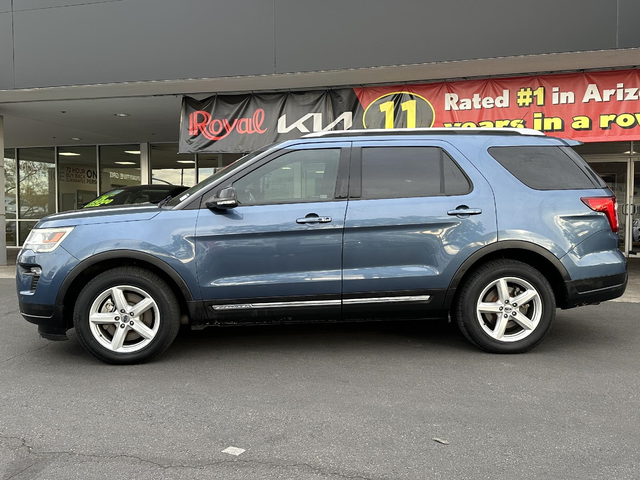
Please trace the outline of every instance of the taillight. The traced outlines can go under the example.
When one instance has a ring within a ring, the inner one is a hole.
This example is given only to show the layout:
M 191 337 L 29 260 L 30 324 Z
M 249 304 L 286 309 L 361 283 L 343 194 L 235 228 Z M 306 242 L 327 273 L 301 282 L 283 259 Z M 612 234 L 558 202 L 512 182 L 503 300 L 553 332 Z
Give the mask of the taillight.
M 616 197 L 612 196 L 613 197 L 581 197 L 582 202 L 592 209 L 592 210 L 605 213 L 613 232 L 618 232 L 619 227 Z

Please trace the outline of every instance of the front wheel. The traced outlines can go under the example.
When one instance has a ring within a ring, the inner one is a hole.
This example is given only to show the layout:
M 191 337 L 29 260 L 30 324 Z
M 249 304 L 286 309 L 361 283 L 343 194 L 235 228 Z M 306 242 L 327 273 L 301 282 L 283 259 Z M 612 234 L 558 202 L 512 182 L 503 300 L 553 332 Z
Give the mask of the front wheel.
M 515 260 L 495 260 L 480 267 L 467 279 L 461 287 L 454 306 L 456 319 L 462 333 L 473 343 L 482 349 L 494 353 L 519 353 L 527 351 L 539 344 L 549 331 L 555 316 L 556 305 L 553 290 L 546 278 L 537 270 L 529 265 Z
M 84 348 L 101 361 L 114 364 L 131 364 L 146 361 L 163 352 L 175 340 L 180 324 L 180 311 L 178 302 L 170 287 L 157 275 L 138 267 L 119 267 L 102 273 L 88 283 L 79 294 L 74 310 L 74 324 L 79 339 Z

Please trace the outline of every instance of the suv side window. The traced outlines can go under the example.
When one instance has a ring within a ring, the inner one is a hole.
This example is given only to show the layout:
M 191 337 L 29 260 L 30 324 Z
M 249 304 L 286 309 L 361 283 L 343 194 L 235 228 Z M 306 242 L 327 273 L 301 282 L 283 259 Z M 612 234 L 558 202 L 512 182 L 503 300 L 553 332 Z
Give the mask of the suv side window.
M 340 155 L 340 149 L 303 149 L 286 153 L 252 171 L 233 183 L 240 205 L 255 205 L 327 201 L 334 200 Z
M 444 150 L 438 147 L 363 147 L 362 152 L 362 198 L 369 199 L 419 197 L 445 195 L 461 195 L 471 192 L 471 186 L 470 182 L 458 165 Z
M 500 164 L 525 185 L 533 189 L 542 190 L 559 190 L 603 188 L 605 184 L 580 156 L 569 147 L 549 146 L 514 146 L 512 147 L 491 147 L 488 151 Z

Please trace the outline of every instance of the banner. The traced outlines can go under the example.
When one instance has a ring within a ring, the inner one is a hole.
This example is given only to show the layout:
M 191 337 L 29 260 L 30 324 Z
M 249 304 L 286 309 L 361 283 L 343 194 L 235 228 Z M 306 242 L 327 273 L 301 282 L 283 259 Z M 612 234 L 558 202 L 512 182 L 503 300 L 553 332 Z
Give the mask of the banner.
M 212 152 L 248 152 L 277 141 L 296 138 L 311 132 L 333 130 L 444 127 L 496 127 L 533 128 L 552 136 L 575 139 L 585 142 L 640 140 L 640 70 L 634 70 L 563 74 L 409 85 L 353 88 L 320 91 L 214 96 L 201 101 L 188 97 L 183 97 L 180 132 L 180 153 Z

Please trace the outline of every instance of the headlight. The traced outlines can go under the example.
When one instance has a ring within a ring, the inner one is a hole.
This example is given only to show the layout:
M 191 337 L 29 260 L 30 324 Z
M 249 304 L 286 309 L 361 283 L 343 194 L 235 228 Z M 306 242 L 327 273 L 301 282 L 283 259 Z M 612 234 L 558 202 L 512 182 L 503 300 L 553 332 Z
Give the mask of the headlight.
M 50 252 L 56 249 L 61 242 L 67 237 L 74 227 L 61 227 L 63 228 L 35 229 L 31 230 L 23 246 L 24 249 L 30 249 L 36 252 Z

